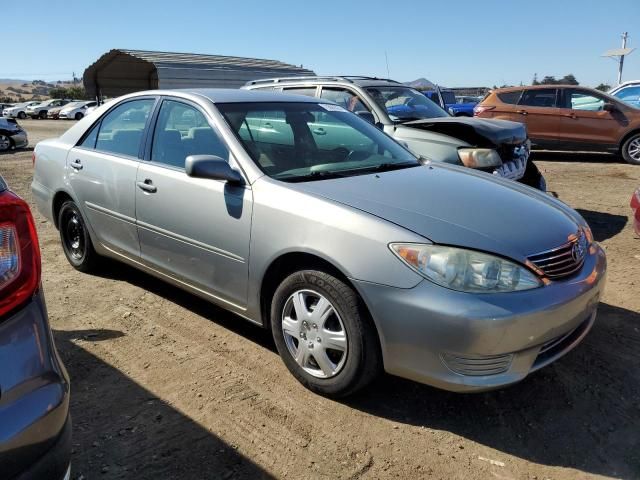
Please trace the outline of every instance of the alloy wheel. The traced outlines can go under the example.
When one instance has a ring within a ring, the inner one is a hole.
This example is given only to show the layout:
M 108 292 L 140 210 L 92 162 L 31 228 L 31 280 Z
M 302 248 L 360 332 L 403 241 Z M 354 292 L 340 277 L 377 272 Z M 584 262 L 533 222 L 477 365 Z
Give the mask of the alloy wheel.
M 630 158 L 631 157 L 635 162 L 640 162 L 640 136 L 638 137 L 637 137 L 628 144 L 627 148 L 627 152 Z
M 281 319 L 283 336 L 288 350 L 298 365 L 307 373 L 317 378 L 330 378 L 336 376 L 341 370 L 346 362 L 348 351 L 348 342 L 347 333 L 342 320 L 336 309 L 326 297 L 312 290 L 298 290 L 289 297 L 284 306 Z

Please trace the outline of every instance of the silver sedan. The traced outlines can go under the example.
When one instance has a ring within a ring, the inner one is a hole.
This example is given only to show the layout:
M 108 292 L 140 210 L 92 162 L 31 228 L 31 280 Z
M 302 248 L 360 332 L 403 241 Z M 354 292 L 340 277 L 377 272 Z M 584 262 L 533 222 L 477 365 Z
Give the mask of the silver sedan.
M 58 138 L 41 142 L 35 148 L 35 171 L 32 189 L 39 209 L 59 230 L 63 249 L 72 266 L 88 273 L 105 257 L 125 262 L 219 305 L 258 325 L 271 329 L 278 351 L 290 372 L 309 389 L 328 396 L 345 396 L 368 384 L 381 370 L 452 391 L 479 391 L 511 384 L 564 355 L 581 341 L 592 326 L 605 277 L 606 259 L 581 216 L 563 203 L 533 189 L 480 172 L 418 158 L 374 126 L 334 104 L 320 99 L 269 92 L 206 90 L 156 91 L 129 94 L 99 108 Z

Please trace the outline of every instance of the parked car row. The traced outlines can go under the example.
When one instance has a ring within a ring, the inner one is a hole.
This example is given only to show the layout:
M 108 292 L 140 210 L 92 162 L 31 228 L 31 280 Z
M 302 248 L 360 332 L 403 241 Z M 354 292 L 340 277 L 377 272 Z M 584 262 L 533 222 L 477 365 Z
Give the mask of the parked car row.
M 600 151 L 620 154 L 628 163 L 640 165 L 640 110 L 614 96 L 590 88 L 567 85 L 551 86 L 542 86 L 516 87 L 492 90 L 475 108 L 475 116 L 481 118 L 510 120 L 524 123 L 534 146 L 547 149 L 577 151 Z
M 61 106 L 48 110 L 47 118 L 56 119 L 67 119 L 80 120 L 86 115 L 89 108 L 97 106 L 97 101 L 76 100 Z

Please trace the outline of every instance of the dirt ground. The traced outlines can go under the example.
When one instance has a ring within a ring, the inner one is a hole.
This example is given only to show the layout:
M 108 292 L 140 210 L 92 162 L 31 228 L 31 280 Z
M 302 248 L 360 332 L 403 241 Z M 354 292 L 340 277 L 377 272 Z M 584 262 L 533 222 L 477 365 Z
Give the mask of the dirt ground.
M 609 256 L 608 282 L 595 327 L 582 344 L 563 359 L 510 388 L 485 394 L 452 394 L 386 375 L 358 396 L 338 403 L 312 394 L 296 382 L 280 360 L 268 333 L 214 306 L 123 265 L 112 263 L 99 277 L 75 272 L 65 260 L 55 228 L 36 213 L 43 257 L 44 285 L 54 337 L 71 376 L 74 446 L 72 479 L 147 479 L 362 478 L 507 479 L 640 478 L 640 240 L 634 236 L 629 217 L 630 194 L 640 183 L 640 169 L 606 155 L 544 153 L 534 154 L 551 190 L 583 214 Z M 16 192 L 32 202 L 29 186 L 32 178 L 31 150 L 0 155 L 0 172 Z M 22 121 L 33 142 L 61 133 L 70 123 L 59 121 Z

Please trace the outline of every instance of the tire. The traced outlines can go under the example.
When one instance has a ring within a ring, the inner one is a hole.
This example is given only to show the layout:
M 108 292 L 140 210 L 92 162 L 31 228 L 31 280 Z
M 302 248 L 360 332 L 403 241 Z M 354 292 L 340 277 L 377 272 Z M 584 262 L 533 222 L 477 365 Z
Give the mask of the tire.
M 279 353 L 288 369 L 298 381 L 313 392 L 329 397 L 338 398 L 352 394 L 369 384 L 380 373 L 382 362 L 376 331 L 365 307 L 353 288 L 328 273 L 315 270 L 305 270 L 296 272 L 285 278 L 274 293 L 270 315 L 272 334 Z M 324 312 L 313 313 L 319 304 Z M 327 348 L 328 344 L 337 348 Z
M 27 116 L 25 112 L 21 111 L 20 111 L 17 116 L 18 118 L 22 120 L 26 119 Z
M 81 112 L 77 112 L 79 113 L 76 113 L 74 118 L 78 121 L 82 119 L 84 116 Z
M 623 144 L 621 150 L 622 156 L 625 161 L 631 164 L 636 165 L 640 165 L 640 132 L 637 132 L 629 137 Z
M 47 119 L 47 111 L 40 111 L 38 115 L 39 118 L 45 120 L 43 119 Z
M 66 201 L 62 205 L 58 214 L 58 226 L 63 250 L 67 259 L 72 266 L 79 271 L 87 273 L 93 271 L 97 268 L 99 257 L 95 251 L 84 220 L 76 204 L 72 201 Z
M 10 138 L 4 135 L 0 134 L 0 152 L 5 152 L 11 150 L 12 146 L 13 146 L 12 142 Z

